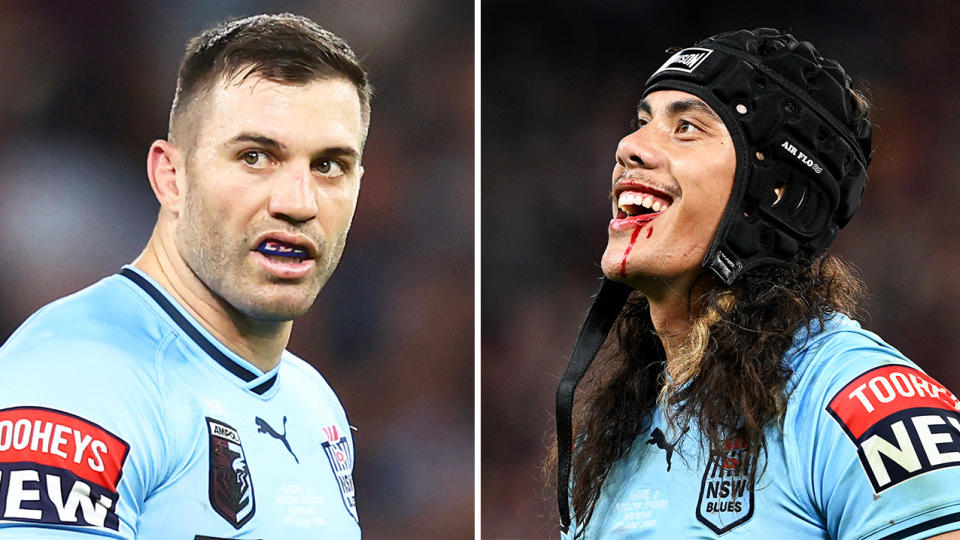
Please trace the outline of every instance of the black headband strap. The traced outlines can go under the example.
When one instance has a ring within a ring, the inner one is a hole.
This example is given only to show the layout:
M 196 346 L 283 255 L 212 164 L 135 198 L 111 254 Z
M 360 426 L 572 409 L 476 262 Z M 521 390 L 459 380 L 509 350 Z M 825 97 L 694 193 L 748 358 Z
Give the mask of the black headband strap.
M 604 278 L 581 328 L 568 364 L 557 389 L 556 400 L 556 415 L 558 452 L 557 485 L 558 505 L 563 532 L 567 533 L 571 520 L 569 502 L 569 484 L 571 468 L 571 455 L 573 447 L 572 426 L 572 413 L 575 390 L 602 345 L 625 303 L 632 289 L 628 286 Z

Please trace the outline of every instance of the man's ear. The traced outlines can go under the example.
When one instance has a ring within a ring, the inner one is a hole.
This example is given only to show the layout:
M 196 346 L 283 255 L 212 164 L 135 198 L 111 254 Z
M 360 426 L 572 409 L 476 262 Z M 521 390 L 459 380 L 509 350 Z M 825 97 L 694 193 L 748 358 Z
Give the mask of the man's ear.
M 176 215 L 180 213 L 183 197 L 182 173 L 180 168 L 184 166 L 179 150 L 168 141 L 160 139 L 155 141 L 149 149 L 147 159 L 147 173 L 152 188 L 163 209 L 171 212 Z

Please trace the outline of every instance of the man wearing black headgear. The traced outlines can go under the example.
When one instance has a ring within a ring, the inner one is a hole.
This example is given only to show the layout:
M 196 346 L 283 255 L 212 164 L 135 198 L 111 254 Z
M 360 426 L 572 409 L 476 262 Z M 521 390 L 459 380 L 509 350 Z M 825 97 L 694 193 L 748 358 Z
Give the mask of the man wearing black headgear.
M 717 35 L 675 53 L 650 78 L 636 114 L 637 129 L 619 142 L 613 176 L 609 241 L 601 263 L 605 278 L 585 323 L 557 393 L 558 500 L 563 528 L 571 538 L 684 538 L 726 535 L 756 538 L 919 538 L 960 535 L 960 477 L 960 401 L 908 359 L 852 319 L 863 287 L 840 258 L 822 253 L 859 207 L 871 154 L 868 106 L 837 62 L 822 58 L 812 45 L 768 28 Z M 591 371 L 591 388 L 577 410 L 575 431 L 571 424 L 574 390 L 613 326 L 617 337 Z

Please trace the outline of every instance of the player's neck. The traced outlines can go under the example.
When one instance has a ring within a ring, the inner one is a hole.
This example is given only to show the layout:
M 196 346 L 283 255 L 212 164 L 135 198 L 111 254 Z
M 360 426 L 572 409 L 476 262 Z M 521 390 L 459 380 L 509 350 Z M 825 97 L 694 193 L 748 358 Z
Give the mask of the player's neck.
M 155 231 L 143 252 L 132 264 L 146 273 L 158 283 L 206 329 L 228 348 L 263 371 L 268 371 L 276 366 L 288 342 L 293 322 L 255 321 L 242 314 L 212 293 L 189 268 L 183 260 L 159 239 L 158 231 Z
M 675 357 L 677 352 L 685 343 L 691 330 L 694 316 L 700 311 L 701 305 L 690 305 L 695 302 L 706 292 L 706 288 L 713 284 L 712 280 L 705 281 L 694 279 L 680 283 L 667 284 L 660 279 L 657 287 L 647 287 L 640 289 L 647 298 L 650 308 L 651 319 L 657 334 L 660 338 L 663 345 L 668 363 Z
M 660 338 L 665 352 L 668 363 L 676 356 L 675 351 L 682 345 L 689 333 L 691 326 L 689 314 L 689 303 L 684 299 L 672 297 L 668 299 L 660 299 L 656 301 L 650 301 L 650 315 L 657 334 Z

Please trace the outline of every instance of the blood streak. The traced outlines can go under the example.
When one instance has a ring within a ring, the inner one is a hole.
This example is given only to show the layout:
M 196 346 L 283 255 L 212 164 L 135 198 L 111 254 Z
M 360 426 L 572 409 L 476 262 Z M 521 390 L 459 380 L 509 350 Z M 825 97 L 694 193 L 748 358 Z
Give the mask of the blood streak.
M 653 228 L 654 227 L 650 226 L 647 233 L 646 238 L 650 238 L 653 232 Z
M 620 277 L 626 277 L 626 265 L 628 256 L 634 245 L 636 241 L 640 231 L 643 228 L 644 224 L 638 224 L 634 230 L 629 243 L 625 251 L 621 262 L 620 269 Z M 649 238 L 649 232 L 648 235 Z

